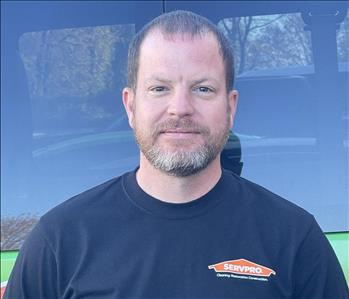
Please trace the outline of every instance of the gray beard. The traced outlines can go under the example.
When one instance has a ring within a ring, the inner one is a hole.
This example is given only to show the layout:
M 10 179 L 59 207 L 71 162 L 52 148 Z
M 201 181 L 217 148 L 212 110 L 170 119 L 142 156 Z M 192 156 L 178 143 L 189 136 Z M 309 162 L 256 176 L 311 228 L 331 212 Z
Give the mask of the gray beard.
M 152 147 L 150 150 L 142 152 L 148 160 L 155 168 L 160 170 L 170 175 L 178 177 L 184 177 L 192 175 L 197 173 L 206 168 L 217 156 L 220 152 L 220 147 L 219 149 L 214 146 L 205 144 L 205 145 L 200 147 L 196 152 L 185 152 L 180 150 L 174 153 L 166 152 L 163 151 L 157 147 Z
M 148 161 L 157 169 L 169 175 L 180 177 L 185 177 L 196 174 L 207 167 L 222 151 L 229 137 L 230 125 L 230 108 L 228 105 L 225 123 L 225 125 L 222 129 L 221 134 L 211 135 L 208 127 L 201 126 L 195 123 L 190 119 L 186 118 L 180 119 L 169 119 L 157 125 L 156 126 L 149 136 L 143 134 L 140 126 L 135 122 L 134 130 L 136 141 L 138 144 L 141 151 Z M 155 144 L 156 139 L 160 133 L 171 128 L 187 128 L 200 133 L 205 137 L 204 144 L 195 151 L 186 151 L 180 148 L 174 152 L 170 152 L 163 149 Z
M 143 154 L 146 158 L 155 168 L 164 172 L 169 175 L 180 177 L 184 177 L 196 174 L 207 167 L 220 153 L 224 147 L 229 136 L 229 120 L 227 117 L 226 125 L 223 129 L 222 134 L 211 136 L 208 128 L 199 128 L 189 122 L 181 121 L 181 127 L 196 127 L 205 137 L 205 143 L 195 151 L 186 151 L 180 148 L 176 152 L 167 151 L 156 145 L 154 141 L 158 133 L 165 127 L 175 127 L 179 125 L 177 120 L 175 125 L 172 121 L 166 122 L 155 129 L 152 136 L 147 138 L 136 128 L 135 133 L 136 140 Z

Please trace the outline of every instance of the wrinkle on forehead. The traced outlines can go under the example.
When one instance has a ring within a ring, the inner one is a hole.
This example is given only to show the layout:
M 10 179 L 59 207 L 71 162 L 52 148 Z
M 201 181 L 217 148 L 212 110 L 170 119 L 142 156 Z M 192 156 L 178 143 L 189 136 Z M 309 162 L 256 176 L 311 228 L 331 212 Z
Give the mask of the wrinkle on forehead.
M 219 43 L 216 36 L 213 33 L 206 29 L 196 32 L 168 32 L 159 28 L 155 28 L 148 32 L 148 33 L 143 42 L 144 43 L 145 42 L 147 38 L 152 37 L 157 37 L 155 36 L 161 37 L 165 40 L 171 42 L 181 41 L 184 42 L 192 41 L 196 39 L 206 39 L 212 37 L 216 43 L 217 48 L 219 49 L 219 53 L 223 60 L 223 52 Z
M 170 33 L 160 29 L 161 28 L 155 28 L 150 31 L 149 32 L 145 38 L 142 44 L 146 43 L 148 39 L 152 40 L 151 39 L 159 37 L 165 40 L 166 41 L 175 43 L 176 42 L 189 42 L 195 40 L 212 40 L 218 50 L 218 52 L 222 59 L 223 61 L 223 52 L 221 47 L 218 41 L 216 36 L 211 32 L 207 30 L 203 30 L 197 33 L 183 32 L 176 32 L 174 33 L 170 32 Z M 141 47 L 142 48 L 143 44 Z
M 209 34 L 204 38 L 197 37 L 193 38 L 188 35 L 179 34 L 165 35 L 158 31 L 151 34 L 145 39 L 140 52 L 140 69 L 145 65 L 150 65 L 159 66 L 156 62 L 162 62 L 162 64 L 166 69 L 169 67 L 175 69 L 178 67 L 183 67 L 186 69 L 190 69 L 191 62 L 196 63 L 202 63 L 203 68 L 215 69 L 215 66 L 222 63 L 224 68 L 222 57 L 219 52 L 219 46 L 213 34 Z M 195 43 L 197 46 L 199 42 L 199 48 L 195 48 Z

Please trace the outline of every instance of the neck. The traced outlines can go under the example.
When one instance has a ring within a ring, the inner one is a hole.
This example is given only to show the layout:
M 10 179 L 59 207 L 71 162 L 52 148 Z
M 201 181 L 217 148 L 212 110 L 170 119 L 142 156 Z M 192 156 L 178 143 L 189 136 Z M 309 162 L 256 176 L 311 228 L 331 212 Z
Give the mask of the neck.
M 222 173 L 220 163 L 220 157 L 219 155 L 203 170 L 193 175 L 184 177 L 178 177 L 167 174 L 153 167 L 141 152 L 140 167 L 137 172 L 136 176 L 139 186 L 147 193 L 153 197 L 170 203 L 185 203 L 196 199 L 204 195 L 212 189 L 220 179 Z

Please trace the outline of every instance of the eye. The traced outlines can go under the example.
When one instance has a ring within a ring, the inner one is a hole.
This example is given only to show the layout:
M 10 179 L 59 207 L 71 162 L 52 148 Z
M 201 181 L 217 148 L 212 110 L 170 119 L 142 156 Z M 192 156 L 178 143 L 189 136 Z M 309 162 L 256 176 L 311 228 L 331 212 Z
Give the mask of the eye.
M 204 93 L 206 94 L 215 92 L 214 91 L 214 89 L 210 87 L 204 86 L 197 86 L 199 87 L 195 87 L 194 90 L 195 91 L 200 93 Z
M 159 93 L 163 92 L 168 91 L 168 88 L 164 86 L 153 86 L 155 87 L 151 87 L 149 90 L 154 93 Z

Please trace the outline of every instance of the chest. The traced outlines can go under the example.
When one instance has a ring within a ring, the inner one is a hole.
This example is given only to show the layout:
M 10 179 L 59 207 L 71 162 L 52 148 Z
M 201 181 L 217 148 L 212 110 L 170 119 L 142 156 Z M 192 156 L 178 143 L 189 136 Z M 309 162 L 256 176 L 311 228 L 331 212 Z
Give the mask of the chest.
M 84 244 L 76 244 L 79 249 L 80 254 L 75 254 L 75 259 L 70 261 L 70 266 L 60 272 L 67 276 L 61 280 L 67 282 L 62 288 L 65 298 L 244 298 L 289 298 L 292 292 L 290 280 L 291 270 L 288 264 L 292 254 L 283 248 L 283 244 L 268 244 L 263 242 L 259 232 L 247 231 L 241 228 L 234 227 L 234 221 L 176 221 L 148 223 L 147 221 L 135 221 L 122 229 L 108 230 L 100 235 L 92 236 L 86 240 Z

